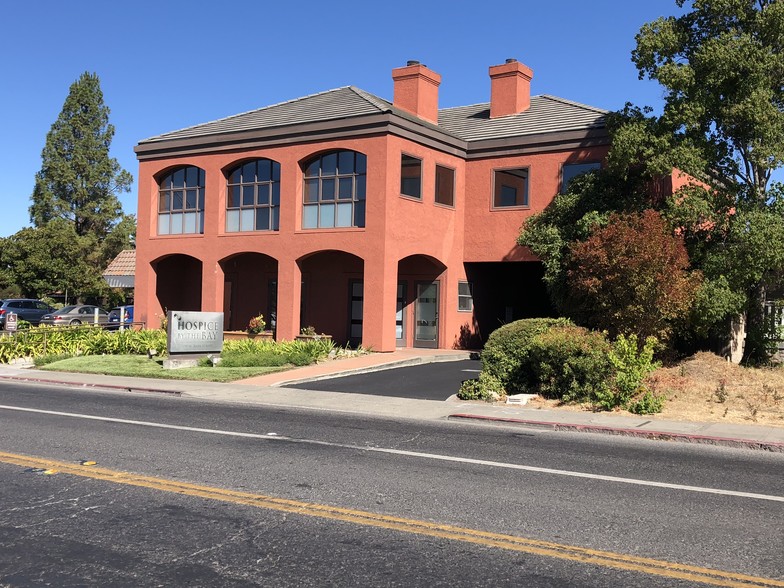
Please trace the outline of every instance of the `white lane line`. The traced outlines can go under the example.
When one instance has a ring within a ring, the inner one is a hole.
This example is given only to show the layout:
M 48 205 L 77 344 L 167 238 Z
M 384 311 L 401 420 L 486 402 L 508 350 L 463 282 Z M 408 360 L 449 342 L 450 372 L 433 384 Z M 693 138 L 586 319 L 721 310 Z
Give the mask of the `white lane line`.
M 369 446 L 362 446 L 307 439 L 291 438 L 275 433 L 261 434 L 211 429 L 98 416 L 4 405 L 0 405 L 0 409 L 12 411 L 42 414 L 97 421 L 210 434 L 315 445 L 404 456 L 448 462 L 452 462 L 572 477 L 693 492 L 778 502 L 784 502 L 784 496 L 769 495 L 705 487 L 693 486 L 572 471 L 446 455 Z

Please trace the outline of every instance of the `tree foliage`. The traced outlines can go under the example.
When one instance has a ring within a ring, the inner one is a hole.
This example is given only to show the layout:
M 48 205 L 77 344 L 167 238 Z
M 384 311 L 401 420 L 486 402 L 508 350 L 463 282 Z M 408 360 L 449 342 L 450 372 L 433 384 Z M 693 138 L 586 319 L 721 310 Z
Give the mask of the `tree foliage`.
M 55 219 L 63 219 L 73 224 L 76 234 L 80 236 L 91 234 L 99 238 L 105 238 L 123 215 L 117 193 L 129 190 L 133 177 L 108 155 L 115 128 L 109 122 L 109 108 L 104 104 L 98 76 L 85 72 L 71 87 L 60 114 L 48 133 L 42 155 L 42 166 L 36 177 L 30 210 L 31 220 L 37 228 Z
M 121 250 L 132 246 L 135 233 L 135 218 L 123 213 L 117 194 L 130 188 L 132 178 L 109 153 L 114 128 L 109 122 L 109 109 L 104 104 L 98 76 L 85 72 L 71 87 L 61 112 L 48 134 L 42 153 L 42 167 L 36 175 L 30 210 L 33 227 L 24 229 L 4 240 L 0 249 L 0 270 L 25 296 L 40 297 L 60 290 L 82 299 L 102 297 L 110 292 L 102 277 L 102 271 Z
M 36 298 L 48 293 L 59 291 L 91 295 L 97 295 L 104 287 L 100 273 L 95 271 L 96 251 L 94 238 L 77 236 L 72 224 L 61 219 L 54 220 L 39 228 L 25 228 L 4 240 L 0 256 L 3 267 L 10 269 L 16 283 L 24 296 Z
M 688 272 L 689 261 L 682 237 L 674 236 L 659 212 L 648 210 L 642 213 L 620 215 L 615 213 L 609 217 L 607 226 L 596 230 L 587 240 L 573 244 L 566 274 L 569 306 L 574 319 L 580 323 L 609 333 L 613 338 L 619 335 L 635 335 L 640 342 L 655 336 L 661 343 L 670 339 L 675 325 L 685 322 L 697 288 L 701 281 L 701 274 Z

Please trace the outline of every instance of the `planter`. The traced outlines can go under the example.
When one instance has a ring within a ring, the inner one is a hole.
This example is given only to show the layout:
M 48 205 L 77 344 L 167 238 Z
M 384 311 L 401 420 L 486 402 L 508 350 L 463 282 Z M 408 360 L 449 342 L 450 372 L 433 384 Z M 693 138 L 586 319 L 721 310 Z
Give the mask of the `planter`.
M 295 337 L 295 340 L 301 341 L 316 340 L 324 339 L 331 340 L 333 336 L 322 334 L 308 335 L 304 335 L 300 334 Z
M 248 339 L 269 340 L 273 339 L 273 331 L 264 331 L 260 333 L 249 333 L 245 331 L 224 331 L 223 335 L 224 341 L 229 340 L 241 340 Z

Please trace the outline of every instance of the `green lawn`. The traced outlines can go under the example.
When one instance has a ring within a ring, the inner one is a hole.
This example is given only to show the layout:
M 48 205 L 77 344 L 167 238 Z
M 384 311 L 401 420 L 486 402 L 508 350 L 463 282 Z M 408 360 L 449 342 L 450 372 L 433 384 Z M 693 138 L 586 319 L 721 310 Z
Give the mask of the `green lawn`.
M 202 367 L 171 369 L 166 370 L 162 368 L 163 360 L 158 358 L 150 359 L 145 356 L 111 355 L 74 357 L 54 362 L 40 367 L 40 369 L 54 371 L 102 374 L 120 376 L 220 382 L 229 382 L 264 374 L 286 370 L 291 366 L 275 367 L 234 367 L 230 368 L 216 367 Z

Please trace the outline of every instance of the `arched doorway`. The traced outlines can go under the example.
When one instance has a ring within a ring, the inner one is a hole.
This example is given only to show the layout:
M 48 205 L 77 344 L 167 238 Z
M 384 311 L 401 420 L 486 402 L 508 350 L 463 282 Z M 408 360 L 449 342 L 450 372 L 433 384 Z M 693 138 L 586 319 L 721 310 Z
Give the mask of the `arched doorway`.
M 411 255 L 399 261 L 398 266 L 396 323 L 396 338 L 398 347 L 415 347 L 438 348 L 440 344 L 441 287 L 440 275 L 446 270 L 446 266 L 435 258 L 425 255 Z
M 357 345 L 362 341 L 364 260 L 354 255 L 342 251 L 330 250 L 311 254 L 298 261 L 302 277 L 301 311 L 300 316 L 301 327 L 313 327 L 317 332 L 331 335 L 336 343 L 343 345 Z
M 219 262 L 224 275 L 224 295 L 223 308 L 225 330 L 245 330 L 251 318 L 263 313 L 268 329 L 275 331 L 277 303 L 277 260 L 265 254 L 254 252 L 236 254 Z
M 164 314 L 169 310 L 200 311 L 202 299 L 202 272 L 203 264 L 199 259 L 183 254 L 174 254 L 156 260 L 151 264 L 156 277 L 156 296 L 159 304 Z

